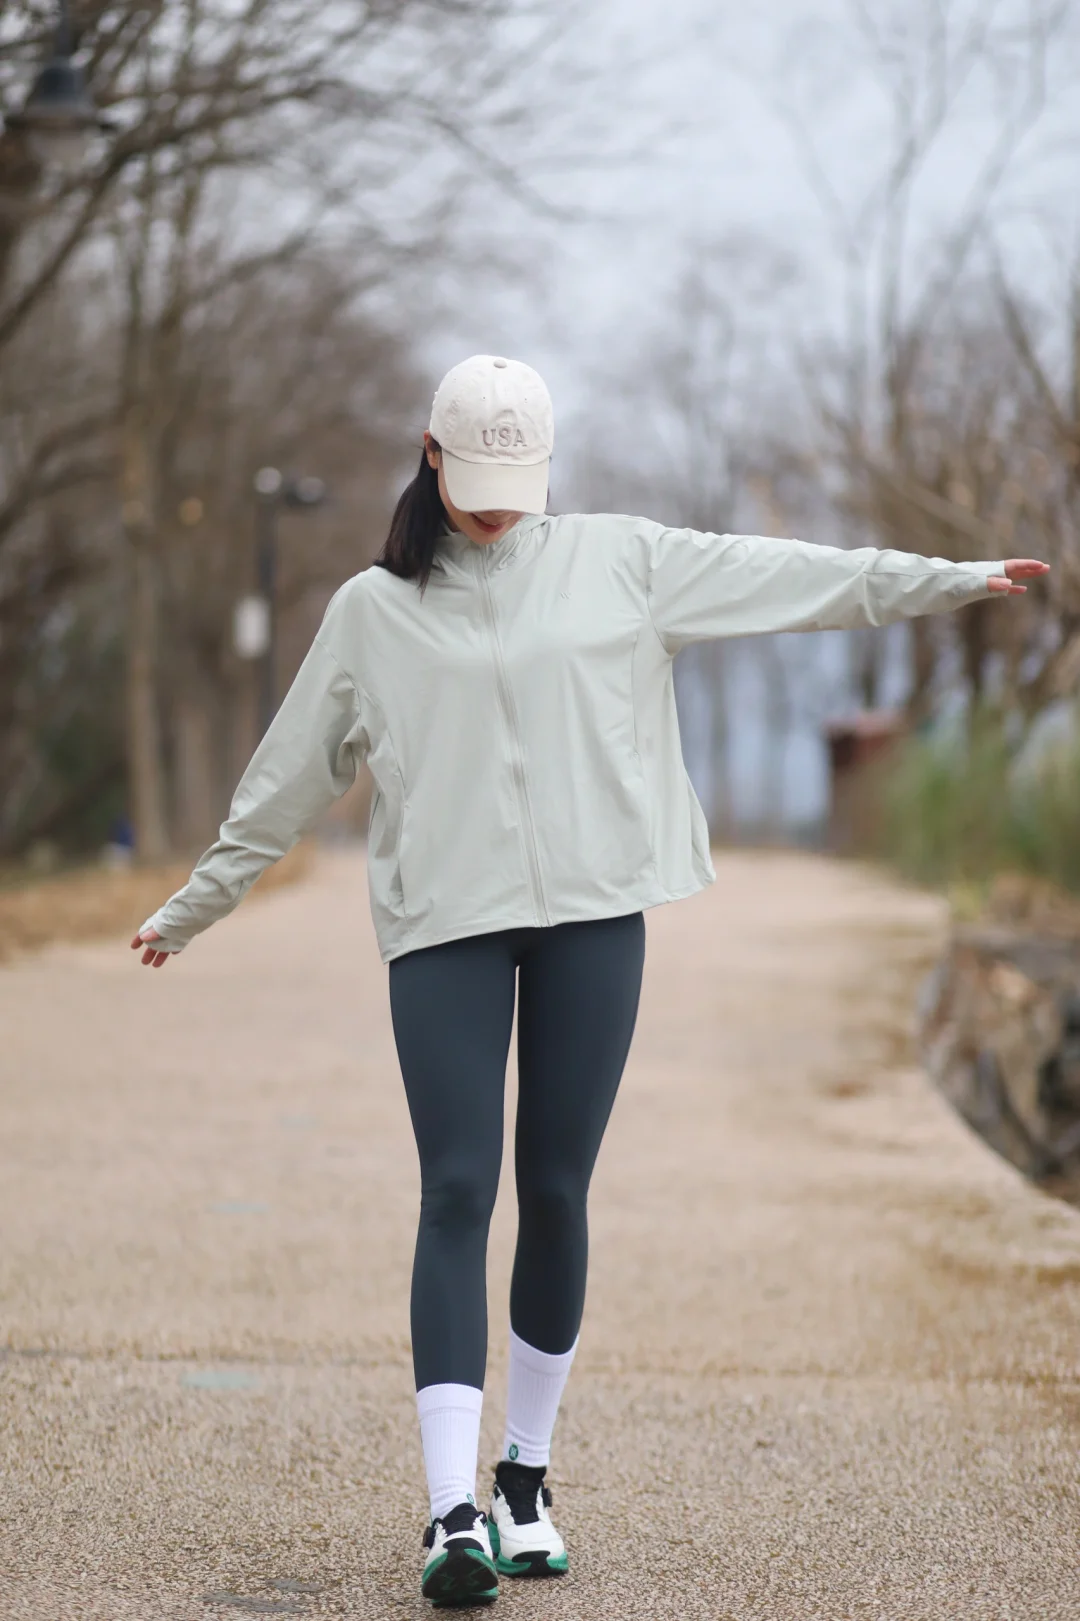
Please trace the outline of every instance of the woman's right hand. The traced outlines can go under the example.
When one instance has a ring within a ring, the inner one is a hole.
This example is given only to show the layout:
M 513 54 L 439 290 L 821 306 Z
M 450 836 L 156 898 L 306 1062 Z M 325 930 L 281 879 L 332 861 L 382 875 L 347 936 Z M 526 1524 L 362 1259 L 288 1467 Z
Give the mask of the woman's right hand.
M 171 953 L 164 951 L 155 951 L 152 942 L 161 938 L 155 929 L 149 928 L 135 935 L 131 942 L 131 949 L 136 950 L 144 946 L 146 947 L 141 960 L 142 964 L 159 968 L 167 962 Z

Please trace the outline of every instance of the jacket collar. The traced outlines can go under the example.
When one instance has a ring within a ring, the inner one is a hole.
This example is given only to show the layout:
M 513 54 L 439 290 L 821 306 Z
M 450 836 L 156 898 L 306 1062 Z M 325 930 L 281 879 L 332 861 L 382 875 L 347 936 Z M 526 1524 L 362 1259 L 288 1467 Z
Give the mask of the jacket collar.
M 526 514 L 502 536 L 497 541 L 486 544 L 476 544 L 461 533 L 444 528 L 437 548 L 443 558 L 473 573 L 478 566 L 485 566 L 489 571 L 501 568 L 512 558 L 528 548 L 528 539 L 538 527 L 547 521 L 544 515 Z

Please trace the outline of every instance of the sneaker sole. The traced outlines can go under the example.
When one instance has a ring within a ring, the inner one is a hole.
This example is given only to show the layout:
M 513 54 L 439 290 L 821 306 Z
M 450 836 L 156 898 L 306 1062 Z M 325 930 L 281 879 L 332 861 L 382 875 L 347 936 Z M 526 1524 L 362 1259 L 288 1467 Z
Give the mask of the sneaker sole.
M 541 1577 L 566 1574 L 568 1570 L 568 1557 L 566 1553 L 551 1555 L 542 1550 L 529 1551 L 511 1559 L 502 1554 L 500 1538 L 496 1524 L 492 1519 L 489 1523 L 489 1533 L 497 1572 L 508 1576 Z
M 509 1576 L 534 1577 L 557 1576 L 568 1573 L 568 1555 L 549 1555 L 540 1550 L 523 1554 L 512 1560 L 500 1555 L 496 1561 L 496 1567 L 499 1573 Z
M 498 1581 L 494 1565 L 478 1550 L 466 1549 L 451 1549 L 425 1573 L 422 1583 L 422 1595 L 436 1607 L 467 1607 L 492 1604 L 498 1596 Z

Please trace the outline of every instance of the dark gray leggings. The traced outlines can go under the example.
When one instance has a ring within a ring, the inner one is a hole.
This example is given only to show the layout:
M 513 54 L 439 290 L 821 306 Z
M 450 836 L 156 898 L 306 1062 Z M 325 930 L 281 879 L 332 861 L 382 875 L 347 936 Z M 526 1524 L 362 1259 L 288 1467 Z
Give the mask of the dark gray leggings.
M 486 1259 L 488 1228 L 498 1183 L 502 1152 L 504 1084 L 517 981 L 519 1093 L 515 1145 L 519 1224 L 510 1300 L 511 1327 L 527 1343 L 550 1354 L 568 1351 L 577 1336 L 584 1305 L 587 1263 L 586 1203 L 589 1181 L 627 1057 L 635 1023 L 644 960 L 645 928 L 641 912 L 628 916 L 482 934 L 405 954 L 390 963 L 390 995 L 394 1032 L 421 1164 L 422 1200 L 412 1284 L 411 1323 L 416 1389 L 448 1381 L 483 1388 L 487 1344 Z

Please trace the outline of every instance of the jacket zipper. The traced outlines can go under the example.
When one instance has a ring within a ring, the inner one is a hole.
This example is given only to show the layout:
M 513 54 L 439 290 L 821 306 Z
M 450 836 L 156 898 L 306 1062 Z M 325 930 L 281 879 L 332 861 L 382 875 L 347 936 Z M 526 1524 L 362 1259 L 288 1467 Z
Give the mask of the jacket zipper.
M 493 653 L 497 690 L 511 744 L 511 769 L 518 801 L 533 903 L 538 916 L 546 926 L 551 922 L 544 893 L 539 863 L 535 827 L 529 793 L 519 726 L 513 694 L 504 665 L 495 612 L 488 576 L 489 561 L 486 555 L 477 559 L 481 585 L 481 596 Z

